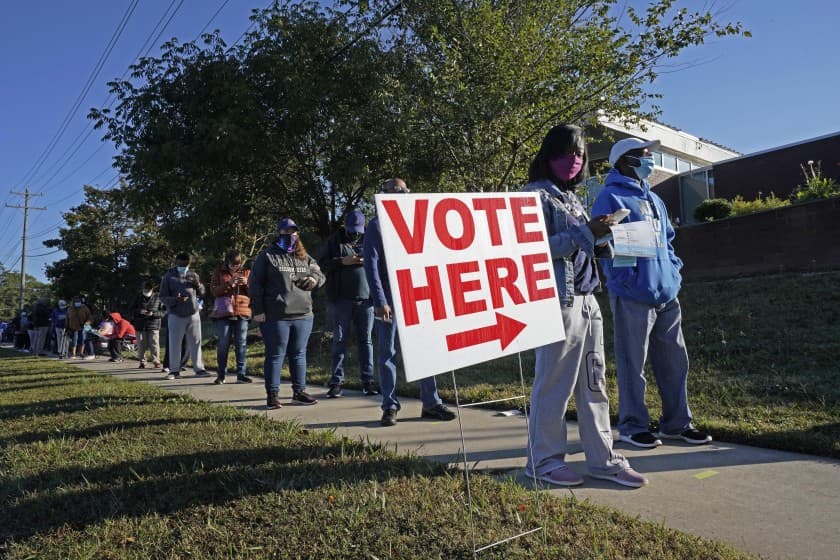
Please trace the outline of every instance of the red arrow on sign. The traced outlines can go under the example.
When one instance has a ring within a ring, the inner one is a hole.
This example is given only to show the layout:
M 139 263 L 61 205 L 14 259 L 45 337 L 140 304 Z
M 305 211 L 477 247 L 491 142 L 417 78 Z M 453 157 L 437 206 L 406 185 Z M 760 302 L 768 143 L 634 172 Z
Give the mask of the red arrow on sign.
M 506 316 L 498 312 L 495 313 L 496 319 L 496 324 L 451 334 L 446 336 L 447 347 L 449 351 L 457 350 L 493 341 L 498 339 L 501 344 L 501 349 L 504 350 L 522 331 L 526 326 L 526 324 Z

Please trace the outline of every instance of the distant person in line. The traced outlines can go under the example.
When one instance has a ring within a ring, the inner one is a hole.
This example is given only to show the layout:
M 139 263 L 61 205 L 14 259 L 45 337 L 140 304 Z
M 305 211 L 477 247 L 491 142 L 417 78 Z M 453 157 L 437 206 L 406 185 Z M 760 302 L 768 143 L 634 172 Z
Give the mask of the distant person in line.
M 50 325 L 54 333 L 56 340 L 56 354 L 59 359 L 63 359 L 67 357 L 68 338 L 67 334 L 66 323 L 68 312 L 68 306 L 66 300 L 60 299 L 55 308 L 51 311 Z
M 656 256 L 603 259 L 601 264 L 606 276 L 614 324 L 614 334 L 619 396 L 619 431 L 621 440 L 643 449 L 662 445 L 661 439 L 676 439 L 695 445 L 711 442 L 711 436 L 693 428 L 687 395 L 688 357 L 681 327 L 681 309 L 677 296 L 681 286 L 681 261 L 675 254 L 672 244 L 674 233 L 663 201 L 651 191 L 647 179 L 652 173 L 654 161 L 651 151 L 658 148 L 660 141 L 646 141 L 636 138 L 627 138 L 616 142 L 609 153 L 609 163 L 613 166 L 607 175 L 605 187 L 599 194 L 593 207 L 593 213 L 607 214 L 623 208 L 631 210 L 624 222 L 647 222 L 653 230 L 656 246 Z M 645 401 L 646 380 L 644 366 L 648 354 L 662 403 L 662 414 L 657 435 L 651 432 L 649 413 Z
M 265 355 L 263 367 L 268 409 L 280 408 L 279 389 L 284 358 L 288 354 L 291 379 L 293 404 L 313 405 L 319 402 L 306 391 L 307 345 L 313 326 L 312 290 L 324 285 L 325 277 L 316 260 L 309 255 L 299 237 L 299 228 L 291 218 L 283 218 L 277 225 L 278 236 L 274 242 L 257 256 L 253 263 L 248 286 L 253 317 L 258 324 L 265 343 Z
M 327 397 L 336 398 L 341 396 L 344 383 L 348 341 L 352 324 L 356 336 L 363 395 L 379 395 L 374 379 L 372 331 L 374 320 L 373 305 L 364 269 L 362 256 L 365 227 L 365 215 L 357 209 L 346 213 L 343 226 L 326 240 L 318 260 L 319 264 L 326 275 L 326 289 L 333 332 L 331 356 L 331 375 Z
M 396 322 L 392 305 L 393 299 L 387 271 L 387 266 L 383 247 L 382 234 L 379 218 L 375 217 L 370 222 L 366 231 L 363 249 L 364 269 L 373 301 L 376 322 L 377 348 L 377 361 L 382 399 L 381 407 L 383 412 L 380 421 L 382 426 L 394 426 L 397 422 L 396 418 L 401 406 L 396 393 L 398 346 Z M 435 420 L 450 421 L 456 418 L 456 414 L 443 404 L 437 392 L 435 377 L 431 376 L 419 381 L 422 406 L 421 417 Z M 405 182 L 397 177 L 384 182 L 380 189 L 383 194 L 401 194 L 410 192 Z
M 595 240 L 609 234 L 610 217 L 602 215 L 590 219 L 575 192 L 587 176 L 588 159 L 584 131 L 578 126 L 563 124 L 553 127 L 547 134 L 529 170 L 529 181 L 522 192 L 537 193 L 541 199 L 566 339 L 536 348 L 535 378 L 532 386 L 529 432 L 534 454 L 527 459 L 526 473 L 548 483 L 563 486 L 576 486 L 585 480 L 565 463 L 568 452 L 566 414 L 569 402 L 574 392 L 581 440 L 589 476 L 634 488 L 646 485 L 648 480 L 630 467 L 628 460 L 613 450 L 606 382 L 602 315 L 594 293 L 600 291 L 601 283 L 595 258 L 612 255 L 609 244 L 596 245 Z
M 81 359 L 84 355 L 84 349 L 86 334 L 86 329 L 89 329 L 93 321 L 92 313 L 88 307 L 82 300 L 82 296 L 78 295 L 72 298 L 66 321 L 67 328 L 70 332 L 70 346 L 69 351 L 71 359 Z
M 33 355 L 46 355 L 46 344 L 49 337 L 51 313 L 49 304 L 46 298 L 40 297 L 36 301 L 32 308 L 30 319 L 34 334 L 34 338 L 31 345 Z
M 119 363 L 123 362 L 122 355 L 123 344 L 125 340 L 132 341 L 136 339 L 136 328 L 118 312 L 111 312 L 106 315 L 105 323 L 112 325 L 108 332 L 100 332 L 100 336 L 107 340 L 107 345 L 110 356 L 109 362 Z
M 205 288 L 196 272 L 189 270 L 190 256 L 186 252 L 176 255 L 175 267 L 167 271 L 162 278 L 159 292 L 161 300 L 168 310 L 168 354 L 170 371 L 166 378 L 172 380 L 180 378 L 181 348 L 182 339 L 186 336 L 186 342 L 196 377 L 206 377 L 210 375 L 205 369 L 202 356 L 201 343 L 202 338 L 199 299 L 205 294 Z
M 138 367 L 142 369 L 146 367 L 146 356 L 148 352 L 154 368 L 161 368 L 160 353 L 160 333 L 162 318 L 165 313 L 165 307 L 156 293 L 152 282 L 146 279 L 143 283 L 140 292 L 135 299 L 131 308 L 131 314 L 137 335 L 137 347 Z
M 226 378 L 230 344 L 233 339 L 236 362 L 236 373 L 237 383 L 251 383 L 252 381 L 247 375 L 247 334 L 251 314 L 248 281 L 250 270 L 244 268 L 242 253 L 238 250 L 232 250 L 227 253 L 224 261 L 214 272 L 211 279 L 211 292 L 215 299 L 213 309 L 210 315 L 214 322 L 218 339 L 217 346 L 217 360 L 218 366 L 215 384 L 225 384 Z
M 186 370 L 189 364 L 189 353 L 187 345 L 186 336 L 181 338 L 180 347 L 180 363 L 177 372 L 182 372 Z M 168 330 L 167 332 L 167 336 L 162 339 L 162 351 L 163 355 L 162 364 L 163 366 L 161 371 L 168 374 L 170 373 L 168 343 Z M 165 321 L 161 322 L 168 325 L 168 314 L 164 316 Z

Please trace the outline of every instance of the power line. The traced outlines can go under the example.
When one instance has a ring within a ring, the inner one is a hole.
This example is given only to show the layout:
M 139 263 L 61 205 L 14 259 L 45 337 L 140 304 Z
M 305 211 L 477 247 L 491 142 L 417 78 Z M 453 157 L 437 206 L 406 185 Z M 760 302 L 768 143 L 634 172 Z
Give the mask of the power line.
M 87 80 L 81 92 L 63 120 L 58 130 L 34 164 L 24 176 L 20 183 L 25 183 L 28 177 L 35 177 L 42 166 L 66 131 L 74 115 L 87 95 L 123 32 L 137 5 L 140 0 L 131 0 L 129 5 L 121 20 Z

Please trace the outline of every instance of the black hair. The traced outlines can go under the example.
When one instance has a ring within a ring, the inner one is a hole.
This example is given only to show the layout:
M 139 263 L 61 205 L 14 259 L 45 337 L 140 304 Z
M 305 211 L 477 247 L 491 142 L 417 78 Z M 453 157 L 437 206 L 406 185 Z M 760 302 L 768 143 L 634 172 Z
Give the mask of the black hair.
M 143 289 L 153 289 L 154 287 L 154 285 L 152 281 L 150 280 L 145 280 L 142 285 Z
M 191 260 L 190 255 L 187 253 L 180 253 L 175 256 L 176 261 L 185 261 L 189 263 Z
M 533 182 L 546 179 L 556 183 L 562 188 L 573 188 L 583 182 L 588 177 L 588 154 L 586 149 L 585 134 L 581 127 L 569 124 L 559 124 L 550 129 L 544 138 L 540 149 L 531 164 L 529 170 L 529 182 Z M 560 181 L 555 178 L 548 165 L 548 161 L 558 156 L 577 152 L 579 150 L 583 150 L 583 166 L 580 172 L 569 181 Z

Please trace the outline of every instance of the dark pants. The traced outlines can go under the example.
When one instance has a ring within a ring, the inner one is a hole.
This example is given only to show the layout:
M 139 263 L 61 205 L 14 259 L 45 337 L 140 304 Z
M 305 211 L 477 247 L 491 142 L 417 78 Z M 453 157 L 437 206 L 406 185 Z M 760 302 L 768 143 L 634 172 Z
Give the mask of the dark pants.
M 332 371 L 331 384 L 344 384 L 348 338 L 350 337 L 350 329 L 352 325 L 357 341 L 358 353 L 357 357 L 360 365 L 360 376 L 363 383 L 373 383 L 373 356 L 372 331 L 374 322 L 373 305 L 371 300 L 358 300 L 338 299 L 330 305 L 330 310 L 333 332 L 331 367 Z
M 108 344 L 108 348 L 111 358 L 116 360 L 122 358 L 121 354 L 122 348 L 122 339 L 109 339 Z

